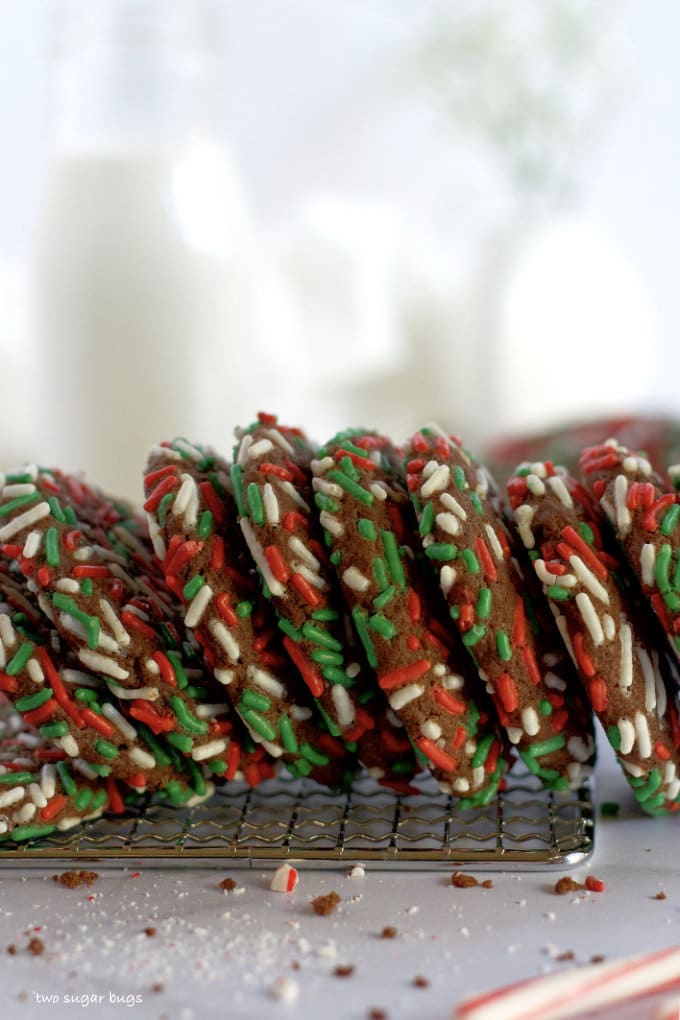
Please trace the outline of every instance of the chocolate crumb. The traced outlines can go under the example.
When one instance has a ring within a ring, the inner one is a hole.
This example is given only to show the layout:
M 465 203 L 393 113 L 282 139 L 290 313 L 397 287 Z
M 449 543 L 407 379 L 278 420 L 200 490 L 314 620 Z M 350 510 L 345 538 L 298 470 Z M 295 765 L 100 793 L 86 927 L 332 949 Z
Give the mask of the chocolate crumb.
M 15 944 L 11 944 L 7 946 L 6 951 L 9 955 L 16 955 L 17 951 L 17 948 Z
M 43 955 L 45 948 L 44 942 L 39 937 L 33 937 L 29 942 L 27 948 L 29 953 L 35 956 Z
M 368 1020 L 388 1020 L 388 1015 L 386 1011 L 380 1008 L 372 1007 L 368 1013 Z
M 474 876 L 457 871 L 452 874 L 451 883 L 455 888 L 462 888 L 475 887 L 479 885 L 477 880 Z
M 82 870 L 73 870 L 53 875 L 52 877 L 53 881 L 68 888 L 77 888 L 83 885 L 89 886 L 99 879 L 100 875 L 95 871 Z
M 559 962 L 565 962 L 574 960 L 575 956 L 574 952 L 570 950 L 563 952 L 556 956 L 555 960 Z
M 554 892 L 558 895 L 564 895 L 573 892 L 579 891 L 585 889 L 584 885 L 580 884 L 570 877 L 564 876 L 555 883 L 554 888 Z
M 481 884 L 482 888 L 486 889 L 490 889 L 494 887 L 492 882 L 494 881 L 486 879 L 488 880 L 484 880 Z
M 149 937 L 154 937 L 157 933 L 157 929 L 154 927 L 149 926 L 144 929 L 144 933 Z
M 668 897 L 664 891 L 658 891 L 653 898 L 656 900 L 664 900 Z
M 339 965 L 335 967 L 333 972 L 336 977 L 345 978 L 350 977 L 354 974 L 355 968 L 353 965 Z
M 594 964 L 598 964 L 604 962 L 606 958 L 603 954 L 595 954 L 590 957 L 590 963 Z
M 162 993 L 165 989 L 165 985 L 161 982 L 155 982 L 151 987 L 151 991 L 155 993 Z
M 320 895 L 314 898 L 311 902 L 312 907 L 315 913 L 321 916 L 331 915 L 342 898 L 334 891 L 326 895 Z
M 417 988 L 425 988 L 429 987 L 429 983 L 428 979 L 421 975 L 417 975 L 417 976 L 413 978 L 412 985 Z
M 392 926 L 387 926 L 382 929 L 381 936 L 384 939 L 394 939 L 397 935 L 397 931 L 396 927 Z
M 237 883 L 231 878 L 227 877 L 219 883 L 219 888 L 227 892 L 231 892 L 237 887 Z
M 291 963 L 291 968 L 296 971 L 300 970 L 300 964 L 298 960 L 293 960 Z

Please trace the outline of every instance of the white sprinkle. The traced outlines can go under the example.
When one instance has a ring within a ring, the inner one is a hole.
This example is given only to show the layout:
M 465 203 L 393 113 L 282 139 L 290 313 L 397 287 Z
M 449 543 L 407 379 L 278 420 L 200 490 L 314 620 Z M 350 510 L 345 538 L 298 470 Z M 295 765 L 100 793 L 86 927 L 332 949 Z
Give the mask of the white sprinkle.
M 311 513 L 311 508 L 292 483 L 286 480 L 283 480 L 278 483 L 280 487 L 293 501 L 298 506 L 307 513 Z
M 272 997 L 282 1002 L 289 1004 L 295 1003 L 299 997 L 299 986 L 297 982 L 287 976 L 283 976 L 276 979 L 271 986 L 270 991 Z
M 199 590 L 188 607 L 184 620 L 185 626 L 192 628 L 196 627 L 200 622 L 202 617 L 212 598 L 214 593 L 210 585 L 204 583 Z
M 225 686 L 230 685 L 234 679 L 234 671 L 229 669 L 223 669 L 215 668 L 213 672 L 216 679 Z
M 78 744 L 72 734 L 67 734 L 62 737 L 57 739 L 56 743 L 58 743 L 69 757 L 76 758 L 80 753 L 80 749 Z
M 198 747 L 192 748 L 191 756 L 194 761 L 202 761 L 219 754 L 223 753 L 227 747 L 227 742 L 222 739 L 218 739 L 207 743 Z
M 557 586 L 567 588 L 573 588 L 576 584 L 576 577 L 572 574 L 557 575 L 549 571 L 544 560 L 539 558 L 534 561 L 534 568 L 536 575 L 543 584 L 547 586 Z
M 249 680 L 272 697 L 278 699 L 282 699 L 286 692 L 284 685 L 276 678 L 265 670 L 254 665 L 249 665 L 247 669 L 247 676 Z
M 460 534 L 461 530 L 461 524 L 459 518 L 450 512 L 441 512 L 436 515 L 435 520 L 436 525 L 445 533 L 454 537 Z
M 522 738 L 524 734 L 522 729 L 518 727 L 508 727 L 506 731 L 508 738 L 512 744 L 517 745 Z
M 395 711 L 399 711 L 407 704 L 415 700 L 423 694 L 424 688 L 418 684 L 408 684 L 399 688 L 390 695 L 388 700 L 390 705 Z
M 30 821 L 36 815 L 36 806 L 32 803 L 26 803 L 17 811 L 13 813 L 12 820 L 15 825 L 21 825 Z
M 619 759 L 621 765 L 629 775 L 631 775 L 636 778 L 640 778 L 643 774 L 643 770 L 640 766 L 626 760 L 625 757 Z
M 264 438 L 252 443 L 247 450 L 247 455 L 249 460 L 255 460 L 268 453 L 274 448 L 271 440 Z
M 23 549 L 23 556 L 28 559 L 32 558 L 37 554 L 40 549 L 42 541 L 42 532 L 35 530 L 30 532 L 26 538 Z
M 599 646 L 603 644 L 605 639 L 600 620 L 593 606 L 589 596 L 581 591 L 576 597 L 575 601 L 579 610 L 584 623 L 595 645 Z
M 39 808 L 44 808 L 47 804 L 47 799 L 45 796 L 38 783 L 31 783 L 28 787 L 28 792 L 32 802 Z
M 447 690 L 461 690 L 465 683 L 464 678 L 461 674 L 453 673 L 444 674 L 442 681 L 442 686 Z
M 659 719 L 665 718 L 667 709 L 667 692 L 665 684 L 659 668 L 659 657 L 658 652 L 654 651 L 652 655 L 656 684 L 657 715 Z
M 560 677 L 552 671 L 547 671 L 544 675 L 544 684 L 548 688 L 562 692 L 566 689 L 567 685 L 564 679 Z M 549 656 L 544 656 L 544 662 L 547 662 Z
M 421 485 L 421 497 L 425 500 L 429 499 L 435 494 L 445 489 L 449 483 L 451 475 L 449 466 L 445 464 L 438 464 L 435 460 L 428 463 L 437 465 L 425 482 Z M 425 470 L 422 475 L 425 476 Z
M 569 557 L 570 564 L 578 580 L 597 598 L 607 606 L 611 602 L 607 591 L 591 570 L 589 569 L 580 556 L 575 554 Z
M 46 502 L 41 502 L 10 520 L 0 530 L 0 542 L 6 542 L 12 537 L 24 529 L 31 527 L 39 521 L 50 515 L 50 505 Z
M 253 442 L 252 434 L 246 433 L 242 438 L 238 448 L 237 459 L 237 464 L 243 466 L 246 462 L 248 458 L 248 451 Z
M 262 433 L 269 438 L 285 452 L 291 457 L 295 457 L 295 449 L 281 433 L 278 429 L 264 429 Z
M 539 732 L 540 726 L 540 722 L 539 717 L 536 711 L 533 707 L 526 707 L 521 711 L 521 716 L 523 727 L 528 736 L 533 736 Z
M 340 727 L 344 729 L 349 728 L 353 723 L 355 719 L 355 709 L 350 697 L 344 687 L 339 684 L 332 685 L 331 694 L 336 713 L 336 719 Z
M 8 649 L 12 648 L 16 642 L 16 634 L 9 615 L 4 613 L 0 615 L 0 640 L 7 650 Z
M 102 713 L 118 730 L 127 741 L 134 742 L 137 738 L 137 731 L 112 703 L 108 702 L 102 704 Z
M 285 593 L 285 588 L 274 576 L 268 563 L 261 546 L 258 541 L 251 525 L 247 518 L 243 517 L 239 521 L 244 538 L 252 556 L 264 579 L 270 591 L 274 597 L 282 597 Z
M 208 629 L 216 641 L 232 663 L 238 663 L 240 656 L 240 647 L 238 642 L 231 633 L 222 621 L 217 619 L 211 619 Z
M 55 795 L 56 789 L 56 770 L 54 764 L 48 763 L 41 766 L 40 777 L 40 787 L 45 797 L 49 800 Z
M 618 728 L 620 736 L 620 743 L 619 752 L 624 755 L 630 753 L 635 743 L 635 728 L 632 722 L 626 718 L 621 718 L 618 723 Z
M 358 864 L 350 867 L 347 873 L 347 878 L 354 880 L 363 879 L 366 874 L 365 868 L 362 865 Z
M 324 578 L 318 573 L 314 571 L 304 563 L 299 560 L 295 560 L 291 562 L 292 572 L 301 575 L 311 585 L 319 590 L 323 591 L 327 590 L 328 585 Z
M 637 739 L 638 752 L 641 758 L 646 759 L 650 757 L 652 753 L 652 746 L 650 733 L 647 719 L 643 713 L 638 711 L 635 715 L 635 727 Z
M 130 635 L 122 624 L 118 616 L 108 600 L 100 597 L 99 604 L 104 622 L 108 625 L 117 641 L 122 646 L 128 646 L 131 640 Z
M 60 592 L 70 595 L 76 594 L 80 592 L 80 586 L 78 582 L 69 578 L 61 578 L 56 583 L 54 587 Z
M 535 539 L 531 527 L 536 508 L 526 504 L 522 504 L 514 511 L 518 532 L 523 543 L 526 548 L 531 549 L 535 547 Z
M 331 456 L 327 456 L 321 459 L 312 459 L 311 464 L 311 469 L 316 477 L 325 473 L 333 467 L 335 462 Z
M 5 499 L 5 498 L 9 499 L 27 495 L 33 495 L 36 491 L 35 485 L 28 483 L 11 483 L 4 486 L 2 490 L 2 498 Z
M 621 474 L 616 476 L 614 492 L 615 498 L 616 526 L 620 535 L 625 535 L 630 529 L 632 520 L 630 511 L 627 506 L 628 484 L 628 480 L 625 475 Z
M 384 502 L 387 498 L 388 492 L 384 484 L 378 480 L 369 484 L 369 490 L 376 499 L 380 502 Z
M 602 619 L 602 624 L 605 637 L 607 641 L 613 641 L 616 635 L 616 626 L 611 614 L 604 612 Z
M 563 505 L 569 508 L 573 507 L 573 503 L 572 498 L 564 481 L 559 475 L 548 476 L 547 482 L 553 493 L 560 501 Z
M 292 536 L 289 541 L 289 547 L 292 552 L 309 565 L 308 566 L 316 571 L 320 570 L 321 564 L 319 560 L 305 544 L 296 536 Z
M 343 488 L 336 483 L 328 481 L 322 478 L 313 478 L 313 487 L 315 492 L 319 492 L 331 498 L 342 499 L 344 492 Z
M 523 465 L 530 468 L 530 473 L 532 473 L 541 479 L 545 479 L 548 475 L 548 471 L 545 462 L 539 461 Z
M 167 553 L 167 549 L 164 537 L 160 526 L 153 514 L 149 512 L 146 516 L 151 540 L 156 557 L 161 561 L 164 561 Z
M 133 700 L 137 699 L 141 700 L 154 701 L 159 698 L 160 693 L 157 687 L 144 686 L 127 689 L 105 679 L 109 689 L 119 700 Z
M 150 753 L 139 747 L 135 747 L 130 750 L 129 755 L 130 758 L 136 765 L 145 770 L 154 768 L 156 764 L 156 760 Z
M 345 584 L 351 589 L 358 592 L 364 592 L 368 590 L 370 586 L 370 581 L 360 572 L 356 566 L 351 566 L 344 571 L 342 577 Z
M 452 512 L 463 521 L 467 521 L 467 512 L 454 496 L 448 492 L 443 492 L 440 498 L 441 505 L 448 511 Z
M 79 670 L 67 668 L 59 670 L 62 680 L 66 683 L 93 688 L 99 688 L 103 685 L 94 677 L 90 673 L 86 673 Z
M 456 793 L 465 793 L 469 791 L 470 787 L 470 782 L 465 778 L 461 777 L 453 781 L 452 788 Z
M 447 596 L 452 587 L 455 583 L 457 576 L 457 570 L 448 564 L 444 564 L 440 570 L 440 586 L 444 595 Z
M 209 719 L 228 714 L 230 707 L 227 703 L 206 703 L 204 702 L 197 705 L 195 711 L 197 717 L 203 719 Z
M 497 534 L 493 526 L 487 523 L 485 525 L 485 529 L 490 546 L 496 558 L 499 562 L 503 560 L 504 557 L 503 548 L 500 542 Z
M 18 786 L 0 793 L 0 808 L 5 808 L 17 803 L 23 799 L 25 795 L 25 790 L 23 786 Z
M 178 516 L 183 515 L 185 527 L 190 528 L 196 526 L 199 502 L 198 489 L 195 481 L 191 475 L 182 474 L 182 483 L 174 500 L 172 506 L 171 511 L 174 516 Z
M 122 668 L 112 659 L 90 649 L 84 648 L 80 648 L 77 654 L 82 664 L 94 672 L 100 673 L 117 680 L 123 680 L 129 677 L 129 671 Z
M 422 735 L 431 740 L 436 741 L 441 737 L 442 733 L 441 727 L 435 719 L 429 718 L 422 723 L 421 729 Z
M 337 538 L 342 536 L 345 530 L 343 524 L 336 518 L 326 511 L 322 511 L 319 519 L 322 526 L 332 535 Z
M 594 743 L 592 737 L 589 736 L 587 740 L 580 736 L 571 736 L 567 743 L 567 749 L 572 758 L 579 762 L 584 763 L 588 762 L 592 757 L 594 750 Z
M 525 479 L 529 492 L 536 497 L 542 497 L 545 493 L 545 486 L 542 480 L 534 473 L 530 473 Z
M 620 630 L 621 656 L 620 663 L 619 686 L 626 691 L 630 690 L 633 680 L 632 636 L 632 631 L 629 623 L 623 623 Z
M 645 689 L 645 708 L 648 712 L 652 712 L 656 706 L 656 683 L 655 672 L 650 658 L 646 650 L 638 645 L 636 649 L 644 679 Z
M 640 554 L 641 580 L 643 585 L 649 587 L 654 586 L 654 580 L 656 553 L 655 547 L 653 543 L 645 543 L 642 547 Z
M 263 488 L 262 499 L 263 497 L 263 505 L 267 521 L 270 525 L 275 526 L 279 524 L 280 518 L 279 504 L 273 487 L 270 482 L 266 482 Z

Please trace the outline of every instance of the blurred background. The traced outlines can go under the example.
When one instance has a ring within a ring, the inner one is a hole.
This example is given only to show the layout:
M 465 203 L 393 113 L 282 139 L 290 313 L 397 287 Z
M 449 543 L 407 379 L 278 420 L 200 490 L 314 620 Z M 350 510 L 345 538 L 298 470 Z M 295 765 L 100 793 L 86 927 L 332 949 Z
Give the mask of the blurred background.
M 434 417 L 480 450 L 496 439 L 602 415 L 629 413 L 673 414 L 678 407 L 680 292 L 674 274 L 680 214 L 680 66 L 676 57 L 680 6 L 667 0 L 368 0 L 250 0 L 21 0 L 0 0 L 0 134 L 2 157 L 0 201 L 0 467 L 31 459 L 85 471 L 116 492 L 136 497 L 148 445 L 180 433 L 230 451 L 233 427 L 266 408 L 322 439 L 350 423 L 386 429 L 397 439 Z

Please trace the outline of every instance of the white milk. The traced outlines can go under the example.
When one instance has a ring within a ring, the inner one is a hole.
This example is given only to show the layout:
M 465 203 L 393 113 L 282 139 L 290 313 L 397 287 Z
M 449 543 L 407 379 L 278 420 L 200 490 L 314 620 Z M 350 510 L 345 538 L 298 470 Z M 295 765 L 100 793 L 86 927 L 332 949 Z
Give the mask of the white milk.
M 85 473 L 114 492 L 140 500 L 142 471 L 149 446 L 181 434 L 231 450 L 233 424 L 253 415 L 248 298 L 250 238 L 237 183 L 223 149 L 216 145 L 192 145 L 176 153 L 156 149 L 65 154 L 53 164 L 38 244 L 36 274 L 36 303 L 42 426 L 39 444 L 42 460 Z

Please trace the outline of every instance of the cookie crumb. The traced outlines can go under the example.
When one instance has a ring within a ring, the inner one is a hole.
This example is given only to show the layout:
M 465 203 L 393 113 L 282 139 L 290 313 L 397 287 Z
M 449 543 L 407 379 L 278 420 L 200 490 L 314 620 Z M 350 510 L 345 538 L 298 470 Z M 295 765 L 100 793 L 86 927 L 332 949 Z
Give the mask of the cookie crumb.
M 99 873 L 92 871 L 82 870 L 72 870 L 64 872 L 60 874 L 55 874 L 51 877 L 53 881 L 67 888 L 78 888 L 84 885 L 89 887 L 94 882 L 100 878 Z
M 455 888 L 462 888 L 475 887 L 479 885 L 477 880 L 474 876 L 461 872 L 457 871 L 452 874 L 451 883 Z
M 397 931 L 396 927 L 392 926 L 386 926 L 382 929 L 381 936 L 384 939 L 394 939 L 397 935 Z
M 35 956 L 39 956 L 43 955 L 45 948 L 44 942 L 39 937 L 33 937 L 29 942 L 27 948 L 29 953 Z
M 595 954 L 590 957 L 589 963 L 594 964 L 598 964 L 604 962 L 607 958 L 602 954 Z
M 353 965 L 339 965 L 334 968 L 333 974 L 337 977 L 345 978 L 350 977 L 354 974 L 355 968 Z
M 9 944 L 6 949 L 7 954 L 12 955 L 16 955 L 17 951 L 17 946 L 14 944 Z
M 574 892 L 583 890 L 586 887 L 582 884 L 577 882 L 570 877 L 564 876 L 557 881 L 554 886 L 554 892 L 558 895 L 565 895 Z
M 416 975 L 412 981 L 412 985 L 417 988 L 425 988 L 429 987 L 429 982 L 427 978 L 421 975 Z
M 327 916 L 333 913 L 338 904 L 341 902 L 341 898 L 334 890 L 326 895 L 320 895 L 314 898 L 311 902 L 311 906 L 316 914 L 322 916 Z
M 484 880 L 481 884 L 482 888 L 486 889 L 490 889 L 494 887 L 493 882 L 492 880 L 486 879 L 488 880 Z
M 237 882 L 228 876 L 219 883 L 218 887 L 226 892 L 226 893 L 233 892 L 237 886 Z
M 161 982 L 155 982 L 151 987 L 151 991 L 155 993 L 162 993 L 165 989 L 165 985 Z
M 374 1007 L 369 1010 L 368 1015 L 368 1020 L 388 1020 L 388 1014 L 383 1008 Z
M 558 954 L 553 958 L 559 962 L 564 962 L 571 961 L 575 959 L 575 955 L 573 951 L 569 950 Z
M 365 868 L 361 865 L 354 865 L 348 871 L 346 876 L 350 879 L 363 879 L 366 873 Z
M 270 992 L 273 997 L 280 1001 L 287 1003 L 292 1003 L 296 1002 L 299 996 L 299 984 L 291 978 L 283 976 L 276 979 L 270 987 Z
M 144 929 L 144 934 L 148 937 L 154 937 L 157 933 L 157 928 L 150 926 Z
M 658 891 L 653 898 L 653 899 L 658 900 L 663 900 L 667 899 L 667 894 L 663 891 Z

